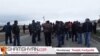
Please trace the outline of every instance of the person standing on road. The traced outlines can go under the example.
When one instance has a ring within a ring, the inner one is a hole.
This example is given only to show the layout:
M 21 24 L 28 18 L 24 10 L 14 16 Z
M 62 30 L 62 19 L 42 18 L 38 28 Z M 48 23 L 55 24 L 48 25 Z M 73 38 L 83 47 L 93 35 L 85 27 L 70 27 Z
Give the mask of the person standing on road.
M 79 21 L 77 28 L 78 27 L 77 35 L 78 39 L 78 44 L 82 44 L 83 40 L 82 35 L 82 25 Z
M 16 20 L 15 20 L 13 25 L 12 28 L 12 32 L 14 36 L 14 44 L 12 45 L 17 46 L 21 46 L 20 43 L 20 30 L 18 25 L 18 21 Z
M 85 38 L 85 45 L 88 47 L 90 47 L 90 42 L 92 29 L 92 23 L 91 23 L 89 18 L 87 18 L 85 22 L 83 24 L 83 30 Z
M 68 27 L 68 22 L 65 22 L 65 26 L 64 24 L 65 30 L 65 35 L 67 41 L 69 38 Z
M 35 44 L 36 43 L 36 39 L 37 29 L 36 24 L 34 19 L 32 22 L 31 28 L 32 27 L 31 29 L 32 33 L 32 43 Z
M 26 28 L 24 24 L 23 26 L 23 32 L 25 35 L 25 33 Z
M 45 45 L 47 46 L 51 46 L 51 36 L 52 30 L 52 26 L 49 21 L 45 21 L 47 22 L 42 25 L 43 26 L 43 30 L 45 38 Z
M 61 38 L 61 44 L 64 45 L 65 33 L 64 23 L 61 21 L 60 20 L 61 27 L 61 29 L 60 27 L 62 37 Z
M 40 22 L 37 22 L 36 26 L 37 28 L 37 33 L 38 41 L 41 41 L 41 36 L 40 38 L 41 32 L 41 27 Z
M 72 42 L 75 42 L 73 41 L 77 42 L 77 36 L 78 38 L 77 34 L 77 30 L 78 26 L 77 25 L 77 21 L 75 21 L 74 23 L 73 21 L 72 28 Z
M 32 34 L 32 24 L 29 24 L 28 29 L 29 29 L 30 37 Z
M 12 29 L 12 25 L 11 27 L 10 22 L 7 22 L 7 26 L 6 24 L 1 31 L 4 31 L 5 33 L 5 44 L 7 45 L 8 44 L 8 40 L 9 40 L 11 45 L 12 41 L 12 34 L 11 33 Z
M 96 29 L 97 27 L 97 23 L 95 22 L 93 22 L 93 33 L 96 34 L 97 30 Z
M 57 47 L 62 47 L 60 46 L 64 45 L 64 26 L 62 22 L 60 21 L 56 21 L 56 32 L 57 40 L 58 44 Z
M 68 28 L 69 38 L 72 38 L 72 22 L 68 22 Z

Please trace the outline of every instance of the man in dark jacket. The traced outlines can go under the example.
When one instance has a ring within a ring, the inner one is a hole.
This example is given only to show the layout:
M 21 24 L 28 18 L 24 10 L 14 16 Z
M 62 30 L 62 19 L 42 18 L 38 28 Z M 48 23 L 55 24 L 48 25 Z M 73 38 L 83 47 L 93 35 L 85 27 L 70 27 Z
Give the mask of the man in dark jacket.
M 29 29 L 30 37 L 32 34 L 32 24 L 29 24 L 28 29 Z
M 14 44 L 12 45 L 17 46 L 15 45 L 20 46 L 20 30 L 18 25 L 18 21 L 16 20 L 15 19 L 13 26 L 12 25 L 12 30 L 14 37 Z
M 72 27 L 73 23 L 72 22 L 68 22 L 68 30 L 69 38 L 72 38 Z
M 32 23 L 31 27 L 33 28 L 31 28 L 32 34 L 32 43 L 35 44 L 36 42 L 36 38 L 37 30 L 35 20 L 33 20 Z
M 64 45 L 64 26 L 62 22 L 61 21 L 57 21 L 56 24 L 57 29 L 56 30 L 56 34 L 58 43 L 57 47 L 62 47 L 60 46 Z
M 65 31 L 65 35 L 67 41 L 69 38 L 68 27 L 68 23 L 67 21 L 64 25 Z
M 27 26 L 23 25 L 23 33 L 25 34 L 26 27 Z
M 41 27 L 40 22 L 38 22 L 36 23 L 37 33 L 38 41 L 41 41 L 41 36 L 40 38 L 41 32 Z
M 77 36 L 78 38 L 77 33 L 78 25 L 77 27 L 78 23 L 76 20 L 72 25 L 72 41 L 78 42 L 77 41 Z
M 5 31 L 5 44 L 7 45 L 8 44 L 8 40 L 9 40 L 11 44 L 12 42 L 12 33 L 11 35 L 12 28 L 10 24 L 10 22 L 8 22 L 7 25 L 6 24 L 3 28 L 4 33 Z
M 84 24 L 83 22 L 83 30 L 85 38 L 85 45 L 88 47 L 90 47 L 90 41 L 92 29 L 92 24 L 89 19 L 88 17 L 85 22 Z
M 78 44 L 82 44 L 83 40 L 82 35 L 82 25 L 79 21 L 77 28 L 78 26 L 77 34 L 78 40 Z
M 97 23 L 95 22 L 93 22 L 93 33 L 96 34 L 97 30 L 96 29 L 97 27 Z

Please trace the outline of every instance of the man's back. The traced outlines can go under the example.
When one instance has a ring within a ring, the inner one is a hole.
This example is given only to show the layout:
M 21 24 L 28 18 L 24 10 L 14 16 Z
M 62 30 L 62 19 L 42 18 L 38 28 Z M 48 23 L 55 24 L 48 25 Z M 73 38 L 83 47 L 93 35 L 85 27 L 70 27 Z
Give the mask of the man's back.
M 48 23 L 47 23 L 43 24 L 44 33 L 45 32 L 51 32 L 52 30 L 52 25 Z
M 20 31 L 19 26 L 18 25 L 14 25 L 13 24 L 12 29 L 13 34 L 18 35 L 19 35 Z
M 36 25 L 37 30 L 41 30 L 41 25 L 39 24 Z
M 36 23 L 32 23 L 31 28 L 31 30 L 34 34 L 37 30 L 36 27 Z
M 4 29 L 5 33 L 7 34 L 11 33 L 12 29 L 11 25 L 5 25 L 3 29 Z
M 83 31 L 86 32 L 92 32 L 92 23 L 90 22 L 85 22 L 83 25 Z

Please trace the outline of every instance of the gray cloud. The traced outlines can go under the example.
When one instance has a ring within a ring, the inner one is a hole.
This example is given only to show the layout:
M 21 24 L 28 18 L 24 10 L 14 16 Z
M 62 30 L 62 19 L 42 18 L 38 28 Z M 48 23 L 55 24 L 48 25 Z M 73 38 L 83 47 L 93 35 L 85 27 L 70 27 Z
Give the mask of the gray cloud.
M 93 20 L 94 19 L 98 19 L 98 15 L 100 15 L 100 0 L 0 0 L 0 20 L 1 24 L 8 21 L 12 21 L 16 19 L 20 21 L 21 22 L 26 22 L 27 20 L 30 24 L 31 20 L 33 20 L 34 19 L 38 21 L 43 21 L 42 17 L 45 16 L 47 21 L 48 20 L 54 21 L 58 19 L 59 20 L 65 21 L 74 20 L 78 20 L 82 21 L 86 18 L 88 17 Z M 2 17 L 3 15 L 4 17 L 4 18 Z M 22 24 L 24 23 L 20 23 Z M 19 16 L 20 15 L 22 16 Z

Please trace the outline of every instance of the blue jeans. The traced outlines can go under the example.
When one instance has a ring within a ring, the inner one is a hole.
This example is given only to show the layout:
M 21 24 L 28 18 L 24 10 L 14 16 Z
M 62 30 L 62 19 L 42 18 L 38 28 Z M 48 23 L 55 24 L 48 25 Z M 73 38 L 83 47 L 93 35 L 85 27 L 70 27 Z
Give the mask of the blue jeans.
M 82 39 L 82 33 L 77 33 L 78 35 L 77 34 L 78 38 L 78 44 L 82 44 L 83 40 Z
M 68 40 L 69 39 L 69 35 L 67 31 L 65 34 L 66 40 Z
M 15 45 L 20 46 L 20 36 L 18 35 L 14 35 L 14 44 L 12 45 L 17 46 Z
M 58 47 L 62 47 L 61 46 L 63 43 L 63 37 L 62 39 L 63 35 L 64 34 L 57 34 L 57 35 Z
M 84 33 L 85 35 L 84 34 L 85 40 L 85 45 L 88 47 L 90 47 L 90 44 L 91 32 L 86 32 Z
M 32 33 L 32 42 L 33 44 L 36 43 L 36 33 Z
M 12 41 L 12 36 L 10 32 L 9 34 L 5 34 L 5 44 L 8 44 L 8 40 L 9 41 L 11 45 Z
M 64 45 L 65 33 L 61 34 L 62 41 L 62 45 Z

